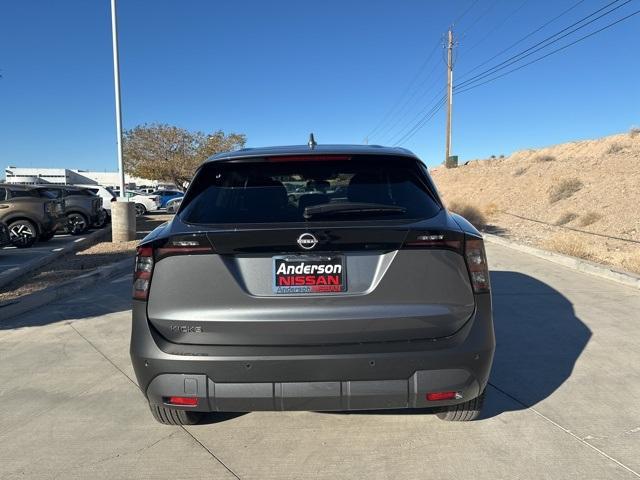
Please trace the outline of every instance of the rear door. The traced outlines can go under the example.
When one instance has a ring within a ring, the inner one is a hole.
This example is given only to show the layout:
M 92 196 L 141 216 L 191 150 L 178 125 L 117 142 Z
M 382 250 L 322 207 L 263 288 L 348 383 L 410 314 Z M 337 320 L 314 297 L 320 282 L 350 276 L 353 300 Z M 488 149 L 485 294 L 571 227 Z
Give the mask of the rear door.
M 456 225 L 451 223 L 416 160 L 399 157 L 336 157 L 268 159 L 235 163 L 207 163 L 194 179 L 169 237 L 156 242 L 156 259 L 148 302 L 148 318 L 161 334 L 173 341 L 189 343 L 253 345 L 330 344 L 393 341 L 443 337 L 454 333 L 470 318 L 474 309 L 474 299 L 461 249 L 463 237 Z M 194 252 L 179 246 L 194 241 L 211 249 Z

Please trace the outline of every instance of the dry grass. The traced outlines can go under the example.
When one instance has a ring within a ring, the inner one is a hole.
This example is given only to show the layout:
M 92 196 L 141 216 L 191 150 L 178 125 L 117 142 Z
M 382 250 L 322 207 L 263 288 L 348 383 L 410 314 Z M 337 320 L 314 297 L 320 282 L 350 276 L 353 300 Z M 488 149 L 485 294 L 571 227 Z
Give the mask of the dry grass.
M 528 168 L 526 167 L 519 167 L 514 171 L 513 176 L 516 177 L 520 176 L 527 172 Z
M 609 146 L 606 152 L 608 155 L 615 154 L 619 153 L 620 152 L 626 148 L 626 146 L 618 142 L 614 142 L 609 145 Z
M 485 216 L 490 218 L 495 216 L 499 211 L 498 205 L 494 202 L 490 202 L 483 208 L 483 212 Z
M 555 223 L 555 225 L 560 226 L 565 225 L 578 218 L 578 215 L 572 212 L 566 212 L 561 215 L 561 216 Z
M 635 138 L 636 136 L 640 135 L 640 128 L 636 127 L 632 127 L 629 131 L 629 135 L 631 138 Z
M 588 242 L 577 235 L 563 233 L 555 235 L 545 242 L 544 245 L 547 249 L 560 253 L 584 259 L 593 259 L 593 253 L 589 247 Z
M 549 189 L 548 193 L 550 203 L 555 203 L 559 201 L 570 197 L 577 192 L 583 187 L 583 183 L 579 179 L 575 178 L 571 178 L 569 179 L 565 179 L 560 182 Z
M 579 225 L 583 227 L 585 227 L 591 225 L 601 219 L 602 217 L 601 215 L 595 212 L 587 212 L 580 220 Z
M 556 161 L 556 157 L 552 155 L 546 154 L 542 155 L 538 155 L 534 158 L 534 162 L 540 163 Z
M 636 273 L 640 273 L 640 254 L 636 253 L 637 254 L 632 254 L 622 261 L 622 266 L 628 270 Z
M 486 218 L 482 211 L 476 207 L 467 203 L 459 202 L 453 201 L 455 202 L 450 202 L 448 206 L 449 210 L 460 215 L 466 219 L 477 228 L 481 229 L 485 227 L 487 223 Z

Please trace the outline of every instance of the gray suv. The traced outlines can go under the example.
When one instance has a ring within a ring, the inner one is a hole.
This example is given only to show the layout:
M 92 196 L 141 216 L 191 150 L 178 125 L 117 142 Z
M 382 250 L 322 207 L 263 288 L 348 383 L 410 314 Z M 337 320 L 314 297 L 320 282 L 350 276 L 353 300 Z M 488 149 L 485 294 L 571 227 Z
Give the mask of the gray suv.
M 298 146 L 242 150 L 213 156 L 199 168 L 174 219 L 150 233 L 138 246 L 134 276 L 131 356 L 138 383 L 156 419 L 164 424 L 193 424 L 206 412 L 274 410 L 353 410 L 432 407 L 441 419 L 460 421 L 476 419 L 481 409 L 495 349 L 488 267 L 481 235 L 469 222 L 445 209 L 424 164 L 406 149 L 371 146 Z
M 102 199 L 87 188 L 67 186 L 50 185 L 52 186 L 38 187 L 50 197 L 63 201 L 67 220 L 64 229 L 67 233 L 78 235 L 85 233 L 91 226 L 98 225 L 104 225 L 105 215 L 102 205 Z
M 6 223 L 9 229 L 11 243 L 20 248 L 30 247 L 38 240 L 45 241 L 53 237 L 57 228 L 64 223 L 62 212 L 63 206 L 44 191 L 28 185 L 0 184 L 0 221 Z

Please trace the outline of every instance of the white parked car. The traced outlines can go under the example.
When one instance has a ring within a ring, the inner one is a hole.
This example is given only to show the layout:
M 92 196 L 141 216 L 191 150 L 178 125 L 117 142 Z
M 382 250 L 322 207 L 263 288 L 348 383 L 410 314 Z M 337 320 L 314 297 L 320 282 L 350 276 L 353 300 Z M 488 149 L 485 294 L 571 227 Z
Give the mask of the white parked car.
M 138 192 L 127 190 L 126 192 L 126 196 L 131 202 L 135 202 L 136 216 L 144 215 L 144 214 L 150 211 L 157 210 L 159 207 L 159 197 L 156 195 L 148 195 L 142 194 Z

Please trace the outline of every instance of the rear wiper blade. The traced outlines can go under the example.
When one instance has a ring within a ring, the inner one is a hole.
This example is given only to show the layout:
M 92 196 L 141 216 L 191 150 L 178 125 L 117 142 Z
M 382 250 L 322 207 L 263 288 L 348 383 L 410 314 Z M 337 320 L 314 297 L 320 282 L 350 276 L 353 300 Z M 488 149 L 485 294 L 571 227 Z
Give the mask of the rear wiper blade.
M 403 207 L 383 204 L 371 203 L 366 203 L 348 202 L 346 203 L 328 203 L 306 207 L 303 215 L 305 219 L 309 219 L 313 217 L 326 217 L 346 215 L 350 215 L 401 214 L 406 213 L 407 209 Z

